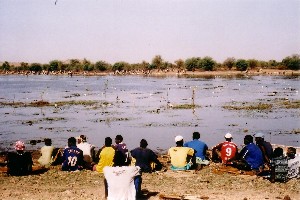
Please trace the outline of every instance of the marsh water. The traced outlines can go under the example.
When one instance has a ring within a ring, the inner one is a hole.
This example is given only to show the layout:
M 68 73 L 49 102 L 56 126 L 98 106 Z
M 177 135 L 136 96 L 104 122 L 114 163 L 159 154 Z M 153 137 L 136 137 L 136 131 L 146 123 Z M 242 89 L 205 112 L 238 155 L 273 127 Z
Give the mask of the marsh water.
M 0 148 L 3 150 L 12 148 L 12 144 L 17 140 L 24 140 L 27 144 L 31 140 L 42 140 L 47 137 L 53 139 L 53 146 L 64 147 L 69 137 L 83 134 L 87 135 L 89 142 L 99 147 L 104 144 L 104 138 L 108 136 L 114 138 L 118 134 L 122 134 L 129 149 L 139 146 L 139 142 L 143 137 L 148 141 L 149 147 L 155 150 L 165 150 L 174 145 L 174 136 L 181 134 L 186 140 L 191 140 L 193 131 L 199 131 L 202 139 L 211 147 L 222 141 L 225 133 L 229 132 L 233 134 L 234 142 L 241 146 L 245 135 L 260 132 L 265 133 L 267 140 L 277 144 L 299 146 L 300 113 L 298 108 L 283 109 L 274 107 L 270 110 L 245 109 L 229 110 L 222 106 L 245 102 L 252 103 L 267 102 L 271 104 L 277 100 L 293 100 L 299 101 L 299 77 L 269 76 L 213 77 L 206 78 L 196 77 L 159 77 L 125 76 L 48 76 L 41 75 L 21 76 L 10 75 L 8 76 L 0 76 L 0 133 Z M 31 102 L 44 101 L 52 103 L 48 106 L 36 107 L 28 106 Z M 195 109 L 191 108 L 176 109 L 178 105 L 196 105 Z M 43 143 L 35 145 L 26 144 L 28 149 L 38 149 Z M 23 106 L 5 105 L 9 103 L 15 103 L 20 101 Z M 69 102 L 65 104 L 56 103 L 62 101 Z M 89 101 L 98 102 L 95 104 L 88 104 Z M 72 102 L 84 102 L 81 104 L 72 104 Z

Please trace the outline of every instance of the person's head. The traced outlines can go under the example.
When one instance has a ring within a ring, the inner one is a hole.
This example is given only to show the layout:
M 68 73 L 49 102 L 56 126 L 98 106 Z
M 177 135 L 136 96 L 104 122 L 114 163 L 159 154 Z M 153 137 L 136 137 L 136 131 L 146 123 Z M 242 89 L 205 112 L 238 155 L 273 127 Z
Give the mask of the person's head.
M 292 147 L 288 147 L 287 152 L 287 157 L 292 159 L 295 158 L 296 152 L 296 148 Z
M 193 132 L 193 140 L 195 139 L 199 140 L 197 139 L 200 139 L 200 133 L 198 132 Z
M 183 137 L 180 135 L 179 135 L 175 137 L 175 141 L 177 146 L 179 147 L 183 146 L 184 140 L 183 142 Z
M 51 146 L 52 144 L 52 140 L 50 138 L 46 138 L 45 137 L 44 142 L 46 146 Z
M 253 136 L 249 135 L 246 135 L 244 138 L 244 144 L 246 145 L 252 143 L 253 143 Z
M 110 137 L 106 137 L 105 140 L 105 145 L 106 147 L 110 147 L 112 144 L 112 139 Z
M 81 142 L 86 142 L 87 141 L 87 137 L 84 135 L 80 135 Z
M 123 141 L 123 137 L 121 135 L 117 135 L 115 138 L 115 143 L 118 144 L 122 142 Z
M 233 138 L 231 134 L 230 133 L 226 133 L 225 136 L 224 136 L 226 141 L 232 141 Z
M 255 140 L 257 144 L 259 144 L 263 142 L 264 140 L 264 134 L 260 132 L 259 132 L 255 134 L 254 133 Z
M 17 141 L 15 144 L 15 150 L 18 152 L 23 152 L 25 150 L 25 146 L 24 142 L 21 141 Z
M 72 137 L 71 136 L 68 140 L 68 146 L 71 147 L 72 146 L 76 146 L 76 138 Z
M 147 141 L 144 139 L 143 138 L 140 142 L 140 147 L 142 148 L 146 148 L 148 145 Z
M 78 135 L 75 139 L 78 145 L 79 144 L 83 141 L 82 140 L 80 136 L 79 137 Z
M 274 149 L 273 156 L 275 158 L 283 156 L 283 149 L 280 147 L 278 147 Z

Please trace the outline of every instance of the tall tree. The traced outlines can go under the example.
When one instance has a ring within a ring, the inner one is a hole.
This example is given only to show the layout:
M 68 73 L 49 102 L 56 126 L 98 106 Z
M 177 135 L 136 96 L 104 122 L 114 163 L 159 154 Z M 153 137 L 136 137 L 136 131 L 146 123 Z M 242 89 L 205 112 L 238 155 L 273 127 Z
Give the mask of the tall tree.
M 236 66 L 237 70 L 242 71 L 246 71 L 248 67 L 248 62 L 247 61 L 243 59 L 239 59 L 238 61 L 237 59 Z
M 288 69 L 293 70 L 299 70 L 300 68 L 300 55 L 295 54 L 295 55 L 290 56 L 292 57 L 287 57 L 282 60 L 282 62 Z
M 216 62 L 210 57 L 205 57 L 198 62 L 200 62 L 199 64 L 200 68 L 204 69 L 206 71 L 212 71 L 214 67 L 216 64 Z
M 234 57 L 229 57 L 223 62 L 223 66 L 224 66 L 230 70 L 235 66 L 236 61 Z

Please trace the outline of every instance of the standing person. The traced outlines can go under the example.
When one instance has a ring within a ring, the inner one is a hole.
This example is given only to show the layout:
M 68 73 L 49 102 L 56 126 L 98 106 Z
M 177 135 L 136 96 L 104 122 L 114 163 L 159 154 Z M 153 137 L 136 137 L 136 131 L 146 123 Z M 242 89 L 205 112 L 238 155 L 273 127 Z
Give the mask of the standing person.
M 49 138 L 45 138 L 44 140 L 45 144 L 46 145 L 42 147 L 40 151 L 41 155 L 41 156 L 38 160 L 39 164 L 44 167 L 48 168 L 52 164 L 53 160 L 52 156 L 54 148 L 52 145 L 52 140 Z
M 194 153 L 195 153 L 194 149 L 187 147 L 183 147 L 184 141 L 183 142 L 183 137 L 180 135 L 179 135 L 175 137 L 176 147 L 171 147 L 168 151 L 168 156 L 170 157 L 171 161 L 171 169 L 174 170 L 188 170 L 192 168 L 195 164 L 195 157 Z
M 272 157 L 273 151 L 272 145 L 268 142 L 264 140 L 264 134 L 259 132 L 254 135 L 256 143 L 256 144 L 260 149 L 262 151 L 264 160 L 264 164 L 269 167 L 270 167 L 270 161 Z
M 231 141 L 234 139 L 230 133 L 226 133 L 225 136 L 225 142 L 223 142 L 217 145 L 212 148 L 212 157 L 216 159 L 217 160 L 221 160 L 222 163 L 226 165 L 231 165 L 233 160 L 237 157 L 238 151 L 237 145 Z
M 94 165 L 93 170 L 94 171 L 96 171 L 100 173 L 103 173 L 103 168 L 106 166 L 113 166 L 114 164 L 115 149 L 112 146 L 112 139 L 110 137 L 106 137 L 105 140 L 105 146 L 99 151 L 101 151 L 99 156 L 99 160 L 98 164 Z
M 9 175 L 18 176 L 28 175 L 32 171 L 32 167 L 33 163 L 31 153 L 29 152 L 25 152 L 25 146 L 24 142 L 20 141 L 17 141 L 15 144 L 15 148 L 16 152 L 9 152 L 7 156 L 7 172 Z
M 193 135 L 193 140 L 185 143 L 185 144 L 182 146 L 187 147 L 194 149 L 196 152 L 195 157 L 196 155 L 196 163 L 200 165 L 208 165 L 209 163 L 210 162 L 206 159 L 207 149 L 208 151 L 208 146 L 203 141 L 199 140 L 200 138 L 200 133 L 198 132 L 194 132 Z
M 70 137 L 68 140 L 68 147 L 64 149 L 63 156 L 62 170 L 65 171 L 72 171 L 81 170 L 83 167 L 83 153 L 81 149 L 77 148 L 76 144 L 76 140 L 74 137 Z
M 77 147 L 83 151 L 83 157 L 85 168 L 90 169 L 92 165 L 93 159 L 95 153 L 94 152 L 95 146 L 87 142 L 87 139 L 85 135 L 80 135 L 81 141 L 77 146 Z
M 257 170 L 255 171 L 261 170 L 259 169 L 263 167 L 263 155 L 261 151 L 258 146 L 253 143 L 253 137 L 250 135 L 246 135 L 244 138 L 244 144 L 246 145 L 241 151 L 238 156 L 239 160 L 233 161 L 233 166 L 241 170 Z
M 147 148 L 148 144 L 146 140 L 144 139 L 143 138 L 140 142 L 140 147 L 134 149 L 130 152 L 132 157 L 136 159 L 136 161 L 135 166 L 136 166 L 140 167 L 141 171 L 141 174 L 135 177 L 134 181 L 135 183 L 136 190 L 137 196 L 140 196 L 141 194 L 142 174 L 143 172 L 150 173 L 152 172 L 151 163 L 155 163 L 157 168 L 157 169 L 161 169 L 162 165 L 158 160 L 157 158 L 158 158 L 156 154 L 150 149 Z
M 122 165 L 126 165 L 126 166 L 130 164 L 129 155 L 128 150 L 126 145 L 123 141 L 123 139 L 122 135 L 117 135 L 115 138 L 115 143 L 114 147 L 116 151 L 116 153 L 121 152 L 120 156 L 117 158 L 121 160 L 118 160 L 119 163 L 125 163 Z
M 296 148 L 292 147 L 290 147 L 287 149 L 288 165 L 288 178 L 300 178 L 300 156 L 296 156 Z

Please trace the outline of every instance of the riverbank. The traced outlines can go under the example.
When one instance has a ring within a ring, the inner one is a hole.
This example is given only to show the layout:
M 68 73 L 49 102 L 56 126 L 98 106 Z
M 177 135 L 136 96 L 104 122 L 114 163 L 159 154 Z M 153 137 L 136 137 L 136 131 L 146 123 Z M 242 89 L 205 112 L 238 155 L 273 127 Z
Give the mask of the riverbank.
M 130 75 L 153 76 L 174 76 L 197 77 L 220 76 L 238 76 L 251 75 L 255 76 L 259 75 L 292 76 L 300 76 L 300 70 L 289 70 L 267 69 L 255 69 L 253 70 L 239 71 L 233 70 L 229 70 L 207 71 L 193 71 L 161 70 L 141 71 L 137 70 L 127 71 L 105 72 L 96 72 L 92 71 L 92 72 L 85 71 L 79 72 L 63 71 L 53 72 L 43 71 L 39 72 L 21 71 L 0 71 L 0 75 L 28 75 L 26 76 L 33 75 L 56 75 L 77 76 L 95 76 L 118 75 Z
M 142 188 L 144 195 L 143 199 L 155 200 L 162 199 L 201 199 L 218 200 L 222 199 L 227 200 L 256 200 L 271 199 L 296 200 L 300 198 L 300 179 L 292 179 L 285 183 L 271 183 L 270 181 L 257 176 L 250 173 L 246 174 L 236 170 L 229 170 L 220 164 L 213 163 L 197 172 L 193 171 L 188 171 L 176 172 L 169 170 L 168 163 L 164 163 L 168 170 L 166 170 L 150 174 L 143 174 L 143 179 Z M 65 172 L 61 171 L 59 166 L 53 166 L 48 170 L 41 170 L 32 175 L 19 177 L 7 176 L 4 172 L 0 173 L 0 188 L 1 190 L 0 199 L 12 200 L 17 199 L 28 199 L 35 200 L 39 199 L 82 200 L 104 199 L 104 187 L 103 182 L 104 178 L 103 174 L 87 170 L 75 172 Z M 34 153 L 34 161 L 36 165 L 37 152 Z

